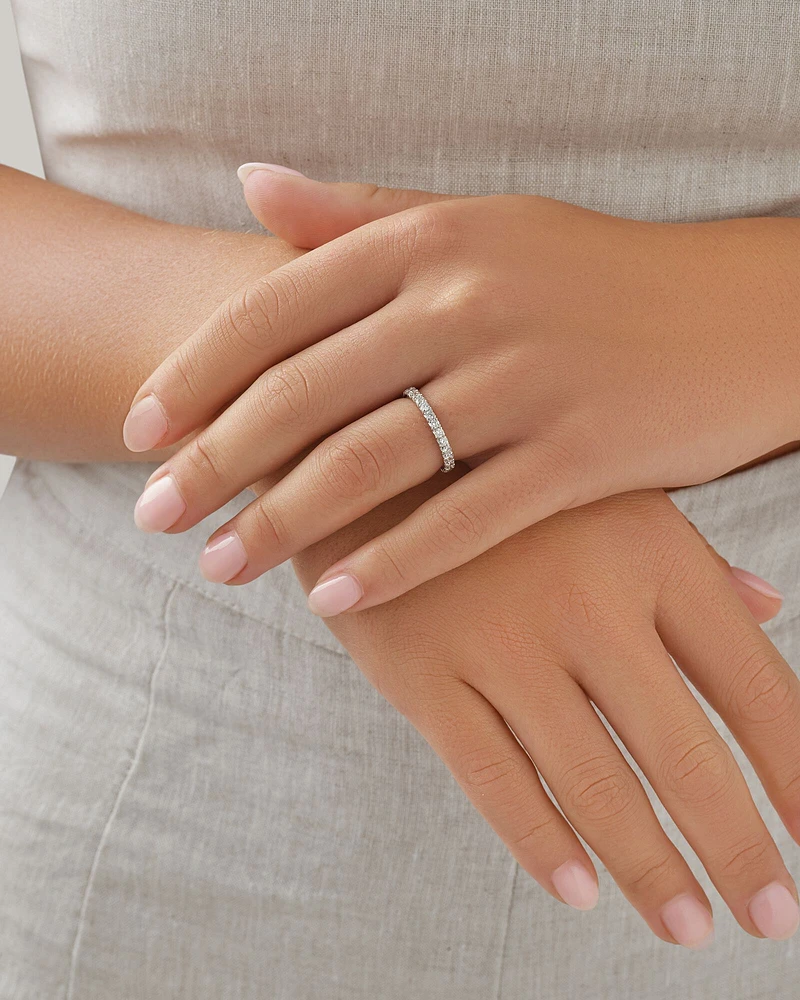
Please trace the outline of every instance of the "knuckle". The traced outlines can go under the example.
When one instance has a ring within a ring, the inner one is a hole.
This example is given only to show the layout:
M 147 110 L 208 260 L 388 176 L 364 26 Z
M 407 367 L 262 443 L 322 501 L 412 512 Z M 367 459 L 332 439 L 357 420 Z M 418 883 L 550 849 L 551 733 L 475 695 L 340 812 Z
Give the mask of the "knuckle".
M 448 750 L 444 755 L 450 762 L 450 747 L 456 756 L 464 740 L 463 715 L 454 701 L 460 693 L 462 685 L 461 679 L 454 679 L 451 669 L 451 653 L 446 642 L 429 628 L 411 629 L 397 628 L 392 671 L 383 670 L 384 664 L 379 664 L 377 669 L 365 668 L 365 673 L 383 696 L 422 731 L 435 735 L 434 743 Z M 457 764 L 452 766 L 453 774 L 458 774 Z M 395 619 L 390 617 L 393 628 Z
M 751 876 L 754 868 L 758 868 L 761 864 L 774 849 L 774 845 L 768 836 L 751 836 L 738 843 L 719 862 L 720 871 L 727 877 L 736 880 Z
M 623 819 L 631 810 L 637 799 L 636 780 L 633 775 L 605 757 L 596 758 L 581 762 L 570 769 L 564 780 L 564 806 L 585 820 L 600 824 L 611 824 Z
M 455 212 L 446 210 L 446 203 L 432 203 L 414 207 L 393 217 L 391 231 L 391 245 L 393 249 L 412 270 L 439 260 L 443 249 L 455 251 L 463 238 L 463 225 Z
M 760 644 L 756 648 L 746 652 L 732 680 L 730 698 L 730 709 L 733 715 L 742 722 L 772 725 L 786 719 L 790 713 L 796 712 L 797 708 L 793 679 L 785 669 L 777 662 L 775 654 Z
M 218 447 L 209 436 L 201 433 L 191 441 L 186 451 L 186 458 L 196 475 L 203 480 L 222 485 L 228 483 L 229 477 L 224 459 Z
M 780 796 L 784 799 L 793 798 L 797 795 L 800 788 L 800 771 L 795 771 L 789 778 L 781 782 L 779 789 Z
M 249 357 L 253 355 L 260 357 L 268 346 L 278 340 L 280 330 L 297 314 L 302 299 L 298 278 L 287 271 L 282 270 L 265 276 L 240 290 L 228 299 L 219 314 L 218 331 L 226 346 L 239 351 Z
M 436 325 L 440 339 L 448 345 L 456 346 L 463 335 L 464 315 L 468 314 L 476 326 L 497 324 L 497 303 L 509 301 L 507 291 L 499 288 L 489 287 L 475 276 L 468 273 L 461 273 L 456 276 L 448 274 L 445 281 L 434 284 L 425 291 L 425 311 L 429 320 Z M 510 351 L 480 357 L 475 380 L 485 385 L 490 378 L 500 393 L 506 385 L 511 385 L 513 374 L 519 372 L 519 358 Z
M 472 222 L 465 217 L 463 206 L 455 207 L 449 201 L 427 203 L 417 207 L 410 219 L 416 234 L 424 239 L 435 239 L 438 243 L 450 246 L 460 241 L 471 230 Z
M 738 768 L 730 750 L 716 734 L 710 734 L 706 728 L 693 725 L 680 728 L 669 737 L 660 755 L 659 776 L 662 786 L 690 803 L 700 804 L 715 801 L 725 796 L 733 788 Z
M 375 578 L 380 580 L 390 589 L 396 588 L 404 592 L 415 579 L 414 567 L 410 564 L 407 556 L 402 553 L 401 547 L 385 539 L 370 552 L 370 558 L 375 574 Z
M 454 547 L 469 550 L 481 541 L 487 533 L 488 515 L 476 502 L 462 499 L 451 499 L 446 496 L 448 491 L 444 491 L 432 506 L 430 514 L 431 526 L 433 530 L 430 534 L 434 545 L 441 550 L 448 550 Z
M 257 534 L 257 544 L 260 549 L 271 552 L 284 549 L 289 541 L 287 530 L 280 516 L 268 498 L 268 494 L 264 494 L 258 500 L 254 512 L 253 526 Z
M 350 431 L 336 436 L 324 446 L 320 460 L 322 479 L 325 487 L 332 497 L 353 500 L 374 492 L 379 489 L 392 462 L 391 448 L 381 436 Z
M 500 755 L 492 748 L 474 748 L 462 754 L 459 763 L 459 771 L 464 782 L 468 787 L 482 791 L 504 789 L 513 790 L 517 785 L 521 776 L 519 760 L 510 755 Z
M 313 414 L 315 396 L 311 386 L 311 374 L 307 373 L 303 364 L 295 359 L 289 359 L 278 366 L 266 372 L 259 380 L 258 389 L 253 395 L 253 402 L 257 409 L 254 415 L 255 426 L 263 426 L 264 422 L 268 424 L 280 426 L 294 426 L 300 421 L 309 419 Z
M 418 249 L 420 244 L 429 241 L 440 233 L 444 226 L 444 219 L 440 208 L 437 203 L 415 206 L 412 211 L 398 217 L 397 223 L 407 235 L 415 249 Z
M 623 880 L 627 888 L 646 895 L 658 889 L 664 881 L 671 881 L 673 873 L 673 859 L 670 854 L 662 851 L 641 859 L 632 865 L 629 871 L 625 873 Z
M 185 344 L 175 357 L 172 369 L 175 378 L 180 384 L 183 393 L 194 403 L 202 402 L 204 394 L 203 387 L 203 362 L 193 344 L 190 342 Z
M 510 841 L 509 846 L 516 851 L 522 851 L 536 847 L 541 841 L 544 835 L 554 831 L 555 817 L 551 815 L 541 816 L 533 825 L 526 826 L 523 833 L 513 836 Z
M 277 296 L 271 281 L 264 280 L 258 283 L 245 287 L 227 301 L 221 316 L 221 332 L 229 345 L 248 354 L 261 354 L 272 338 L 277 310 Z

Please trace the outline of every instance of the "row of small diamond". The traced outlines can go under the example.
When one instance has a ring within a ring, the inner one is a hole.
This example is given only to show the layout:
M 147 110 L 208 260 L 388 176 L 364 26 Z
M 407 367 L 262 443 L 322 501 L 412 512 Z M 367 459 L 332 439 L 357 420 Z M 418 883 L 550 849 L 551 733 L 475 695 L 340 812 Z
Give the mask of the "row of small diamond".
M 413 386 L 404 391 L 403 395 L 415 403 L 423 415 L 435 438 L 442 454 L 443 461 L 442 472 L 449 472 L 454 468 L 455 464 L 453 452 L 447 437 L 441 424 L 429 403 L 418 389 Z

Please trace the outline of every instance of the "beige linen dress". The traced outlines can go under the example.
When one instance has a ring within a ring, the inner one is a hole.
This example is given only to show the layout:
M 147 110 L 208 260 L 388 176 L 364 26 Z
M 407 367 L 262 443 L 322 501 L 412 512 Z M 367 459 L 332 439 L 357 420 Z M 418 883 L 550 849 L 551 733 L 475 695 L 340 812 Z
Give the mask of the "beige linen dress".
M 715 894 L 718 940 L 708 952 L 692 953 L 657 941 L 600 868 L 601 904 L 587 916 L 555 902 L 521 872 L 420 736 L 372 689 L 322 623 L 306 611 L 304 597 L 286 565 L 241 589 L 205 583 L 194 566 L 209 525 L 167 539 L 137 533 L 130 512 L 151 467 L 20 461 L 0 509 L 0 1000 L 675 1000 L 792 1000 L 800 994 L 800 944 L 756 941 L 740 931 Z M 12 2 L 48 178 L 163 219 L 231 229 L 255 228 L 241 196 L 236 165 L 253 159 L 284 163 L 315 177 L 464 193 L 536 192 L 622 216 L 673 221 L 800 212 L 800 6 L 793 0 L 25 0 Z M 706 486 L 679 492 L 675 500 L 731 561 L 764 575 L 787 594 L 786 607 L 769 632 L 793 665 L 800 662 L 800 453 Z M 754 782 L 756 798 L 796 875 L 800 857 Z M 213 519 L 218 524 L 244 501 L 241 497 Z

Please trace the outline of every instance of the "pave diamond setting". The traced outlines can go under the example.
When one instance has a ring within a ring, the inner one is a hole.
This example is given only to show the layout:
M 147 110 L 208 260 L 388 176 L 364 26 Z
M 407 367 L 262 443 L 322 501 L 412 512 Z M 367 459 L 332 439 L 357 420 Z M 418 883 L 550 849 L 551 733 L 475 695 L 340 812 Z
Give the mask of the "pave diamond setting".
M 443 465 L 440 471 L 445 472 L 451 471 L 455 465 L 454 455 L 448 439 L 441 424 L 429 403 L 420 391 L 413 386 L 404 391 L 403 395 L 411 400 L 419 409 L 431 430 L 441 451 L 443 461 Z

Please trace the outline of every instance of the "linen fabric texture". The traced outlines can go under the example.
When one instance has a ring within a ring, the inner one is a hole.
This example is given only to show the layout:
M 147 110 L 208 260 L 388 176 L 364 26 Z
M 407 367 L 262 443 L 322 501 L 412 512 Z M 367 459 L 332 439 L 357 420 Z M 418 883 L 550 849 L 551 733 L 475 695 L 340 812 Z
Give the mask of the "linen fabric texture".
M 194 567 L 209 523 L 177 536 L 144 536 L 133 527 L 131 508 L 153 466 L 19 461 L 0 507 L 0 996 L 4 1000 L 562 1000 L 789 999 L 796 996 L 800 946 L 754 940 L 739 929 L 713 891 L 718 936 L 711 950 L 694 954 L 656 940 L 599 865 L 602 901 L 591 914 L 577 913 L 551 899 L 515 864 L 418 733 L 373 690 L 320 620 L 311 616 L 288 566 L 242 588 L 206 584 Z M 652 0 L 283 0 L 12 0 L 47 178 L 165 220 L 231 229 L 257 229 L 242 199 L 235 167 L 253 159 L 287 164 L 319 179 L 359 180 L 452 193 L 539 193 L 630 218 L 675 221 L 800 213 L 800 8 L 791 0 Z M 729 560 L 763 575 L 787 594 L 786 608 L 767 631 L 794 666 L 800 655 L 800 541 L 796 521 L 800 454 L 674 494 L 676 502 Z M 790 865 L 797 870 L 797 852 L 737 749 L 755 797 Z M 243 495 L 211 519 L 220 524 L 248 499 Z M 657 802 L 659 816 L 680 847 L 686 845 Z

